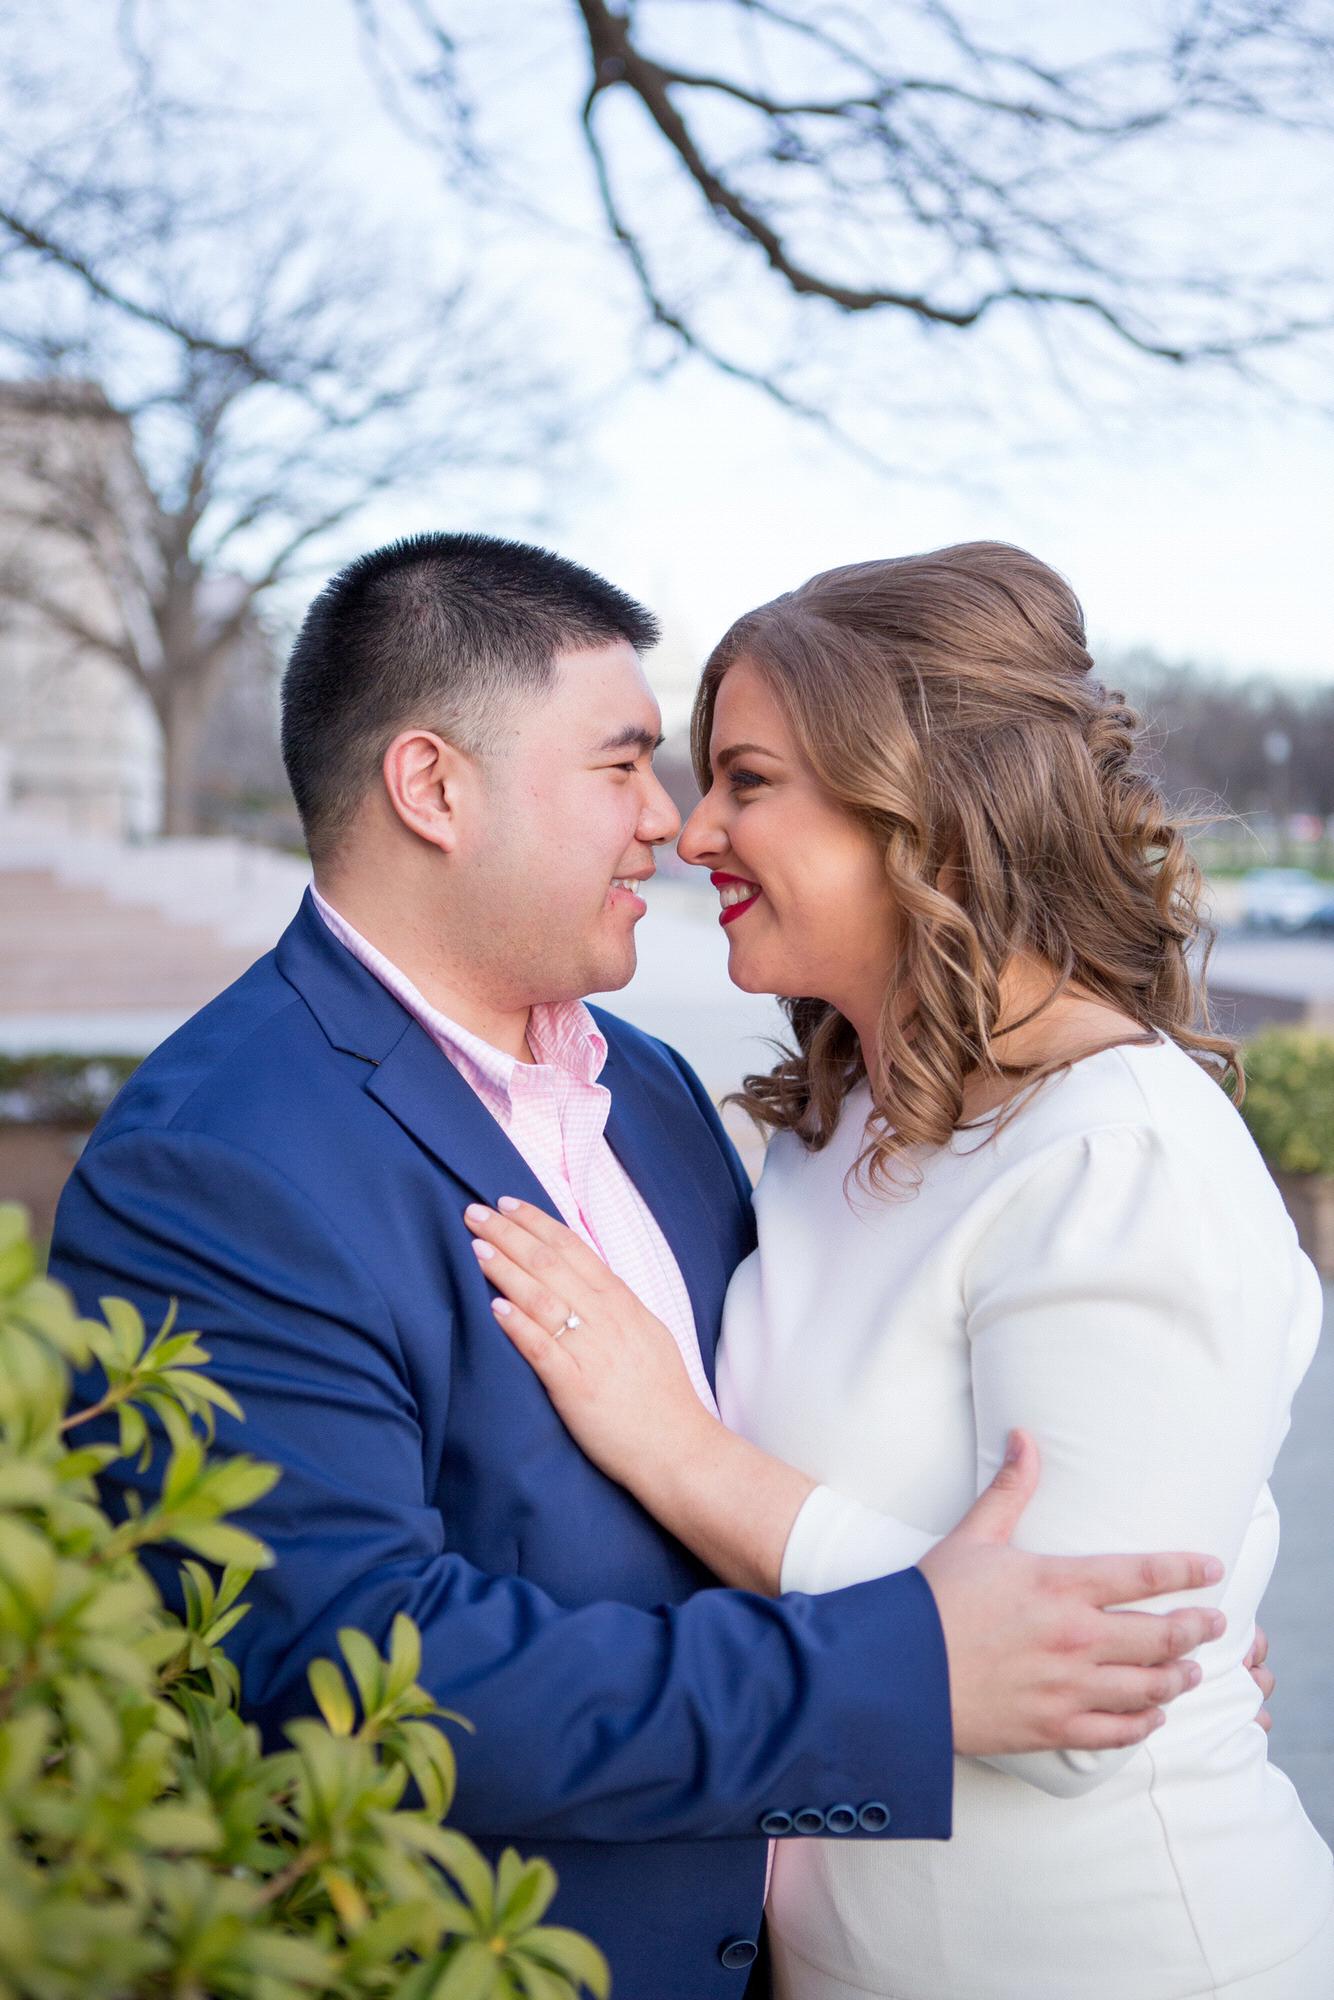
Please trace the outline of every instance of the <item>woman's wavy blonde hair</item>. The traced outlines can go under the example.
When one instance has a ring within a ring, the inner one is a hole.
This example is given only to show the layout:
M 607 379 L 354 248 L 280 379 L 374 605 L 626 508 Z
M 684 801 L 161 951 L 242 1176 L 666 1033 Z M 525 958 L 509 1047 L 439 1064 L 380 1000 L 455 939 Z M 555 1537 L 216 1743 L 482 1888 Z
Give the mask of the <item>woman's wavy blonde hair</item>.
M 760 672 L 824 791 L 883 840 L 884 864 L 899 915 L 902 990 L 887 993 L 879 1024 L 879 1079 L 860 1170 L 883 1188 L 915 1148 L 942 1146 L 962 1124 L 966 1078 L 1015 1078 L 1017 1101 L 1065 1062 L 1009 1070 L 995 1058 L 1002 968 L 1021 952 L 1053 968 L 1052 998 L 1072 983 L 1173 1040 L 1239 1093 L 1243 1081 L 1235 1045 L 1210 1028 L 1202 974 L 1213 934 L 1201 915 L 1202 876 L 1156 785 L 1137 762 L 1138 715 L 1094 676 L 1079 600 L 1061 577 L 1021 549 L 982 542 L 831 570 L 736 621 L 708 659 L 691 720 L 694 758 L 702 787 L 711 781 L 708 751 L 719 685 L 742 658 Z M 815 998 L 784 998 L 796 1045 L 769 1074 L 748 1076 L 735 1098 L 761 1125 L 794 1131 L 813 1152 L 831 1141 L 846 1094 L 867 1074 L 856 1033 L 836 1007 Z

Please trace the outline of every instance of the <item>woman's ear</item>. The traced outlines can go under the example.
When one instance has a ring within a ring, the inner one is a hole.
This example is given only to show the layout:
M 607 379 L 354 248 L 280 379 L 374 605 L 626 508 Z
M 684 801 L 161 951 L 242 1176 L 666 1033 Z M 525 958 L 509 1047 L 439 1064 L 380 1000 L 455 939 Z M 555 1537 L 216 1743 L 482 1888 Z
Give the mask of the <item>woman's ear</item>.
M 417 837 L 446 853 L 454 851 L 459 839 L 459 814 L 474 760 L 437 734 L 418 729 L 401 732 L 388 746 L 382 762 L 382 777 L 388 802 L 401 823 Z

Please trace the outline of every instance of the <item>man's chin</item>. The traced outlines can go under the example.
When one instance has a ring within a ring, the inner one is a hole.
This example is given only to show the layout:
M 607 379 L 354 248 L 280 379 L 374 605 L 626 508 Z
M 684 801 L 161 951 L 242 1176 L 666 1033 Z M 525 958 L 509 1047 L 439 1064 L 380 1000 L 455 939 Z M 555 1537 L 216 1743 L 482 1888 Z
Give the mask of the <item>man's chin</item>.
M 637 967 L 637 953 L 632 935 L 615 954 L 607 953 L 595 967 L 590 967 L 590 977 L 582 990 L 587 994 L 620 991 L 632 981 Z

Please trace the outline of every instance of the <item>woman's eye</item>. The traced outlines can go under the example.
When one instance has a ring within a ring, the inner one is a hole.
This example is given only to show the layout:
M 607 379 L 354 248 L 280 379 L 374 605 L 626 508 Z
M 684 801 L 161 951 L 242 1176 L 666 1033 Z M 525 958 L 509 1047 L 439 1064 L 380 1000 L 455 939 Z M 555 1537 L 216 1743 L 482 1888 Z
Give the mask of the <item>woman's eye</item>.
M 735 791 L 753 790 L 766 784 L 767 780 L 761 774 L 743 767 L 733 767 L 729 774 L 729 785 Z

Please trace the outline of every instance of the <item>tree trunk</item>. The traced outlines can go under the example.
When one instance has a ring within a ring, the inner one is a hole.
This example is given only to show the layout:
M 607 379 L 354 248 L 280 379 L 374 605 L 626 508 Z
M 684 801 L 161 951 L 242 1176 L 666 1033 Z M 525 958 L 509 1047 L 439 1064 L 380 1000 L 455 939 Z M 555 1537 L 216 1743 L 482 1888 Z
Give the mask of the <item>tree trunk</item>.
M 188 836 L 201 832 L 198 768 L 212 688 L 212 676 L 183 676 L 175 681 L 169 680 L 163 698 L 157 705 L 163 740 L 163 801 L 161 831 L 165 836 Z

